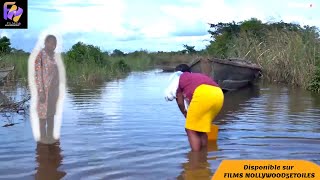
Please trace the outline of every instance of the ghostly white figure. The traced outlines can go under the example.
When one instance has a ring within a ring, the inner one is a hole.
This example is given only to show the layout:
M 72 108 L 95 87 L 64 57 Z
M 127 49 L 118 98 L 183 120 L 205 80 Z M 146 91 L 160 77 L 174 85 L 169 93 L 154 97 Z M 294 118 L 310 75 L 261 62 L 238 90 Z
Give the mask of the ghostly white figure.
M 60 138 L 60 134 L 62 119 L 63 104 L 65 95 L 66 84 L 66 80 L 64 64 L 61 56 L 62 50 L 62 39 L 58 32 L 50 31 L 44 31 L 39 37 L 35 47 L 32 52 L 28 60 L 28 79 L 31 96 L 30 113 L 30 118 L 32 130 L 35 141 L 48 144 L 56 142 Z

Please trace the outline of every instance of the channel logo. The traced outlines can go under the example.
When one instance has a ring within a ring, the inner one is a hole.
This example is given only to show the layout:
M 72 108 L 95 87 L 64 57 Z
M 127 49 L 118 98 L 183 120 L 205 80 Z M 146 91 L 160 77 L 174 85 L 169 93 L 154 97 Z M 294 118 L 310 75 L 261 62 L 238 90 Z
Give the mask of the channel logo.
M 15 5 L 16 2 L 5 2 L 3 8 L 4 13 L 3 16 L 4 20 L 9 20 L 13 21 L 17 26 L 21 25 L 21 23 L 19 23 L 19 20 L 21 16 L 23 13 L 23 9 Z M 11 7 L 9 10 L 8 6 L 12 6 Z
M 4 2 L 3 4 L 3 8 L 1 8 L 3 17 L 2 21 L 0 18 L 0 27 L 2 28 L 9 29 L 7 28 L 16 29 L 26 29 L 27 27 L 27 1 L 25 0 L 17 0 L 13 2 Z

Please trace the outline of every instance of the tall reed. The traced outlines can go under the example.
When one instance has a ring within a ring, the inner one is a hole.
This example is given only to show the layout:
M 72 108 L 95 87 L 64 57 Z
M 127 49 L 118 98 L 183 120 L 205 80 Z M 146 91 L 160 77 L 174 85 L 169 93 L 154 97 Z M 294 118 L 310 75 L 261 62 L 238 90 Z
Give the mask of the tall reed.
M 313 33 L 299 32 L 274 29 L 266 30 L 266 36 L 263 38 L 259 38 L 252 34 L 247 32 L 241 32 L 239 36 L 232 39 L 234 43 L 228 50 L 228 57 L 239 57 L 250 60 L 262 66 L 264 76 L 269 80 L 307 88 L 309 87 L 313 80 L 317 63 L 320 57 L 320 44 Z

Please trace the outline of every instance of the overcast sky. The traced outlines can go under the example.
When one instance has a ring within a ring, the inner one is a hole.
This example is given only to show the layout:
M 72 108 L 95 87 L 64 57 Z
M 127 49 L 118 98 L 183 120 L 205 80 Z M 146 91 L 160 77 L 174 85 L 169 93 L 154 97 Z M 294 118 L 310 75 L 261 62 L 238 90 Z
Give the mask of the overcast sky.
M 203 49 L 207 45 L 210 38 L 208 31 L 209 27 L 208 23 L 226 22 L 247 20 L 253 17 L 257 18 L 263 21 L 277 21 L 282 20 L 286 22 L 296 22 L 302 25 L 314 25 L 320 27 L 320 16 L 318 4 L 320 5 L 320 1 L 292 0 L 183 0 L 67 0 L 29 0 L 29 28 L 26 30 L 0 30 L 0 36 L 7 35 L 11 40 L 13 47 L 29 51 L 33 48 L 40 32 L 47 28 L 52 27 L 56 28 L 63 34 L 64 42 L 63 46 L 66 51 L 74 44 L 79 41 L 98 46 L 104 51 L 110 51 L 117 49 L 127 52 L 143 49 L 151 51 L 174 51 L 183 49 L 183 44 L 193 45 L 197 49 Z

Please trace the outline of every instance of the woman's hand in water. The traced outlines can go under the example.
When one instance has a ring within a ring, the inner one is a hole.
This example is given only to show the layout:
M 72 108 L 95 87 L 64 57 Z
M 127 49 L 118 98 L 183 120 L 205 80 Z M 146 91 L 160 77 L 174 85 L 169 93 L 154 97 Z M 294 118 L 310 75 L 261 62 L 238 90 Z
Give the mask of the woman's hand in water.
M 41 92 L 39 97 L 40 99 L 41 104 L 42 103 L 44 103 L 46 99 L 45 94 L 43 91 L 42 94 Z

